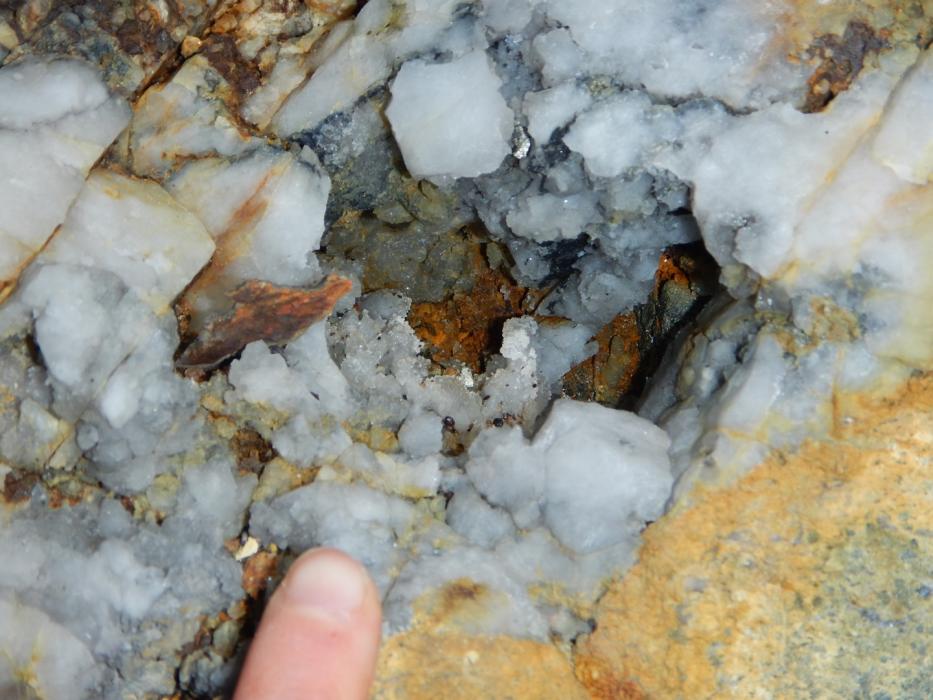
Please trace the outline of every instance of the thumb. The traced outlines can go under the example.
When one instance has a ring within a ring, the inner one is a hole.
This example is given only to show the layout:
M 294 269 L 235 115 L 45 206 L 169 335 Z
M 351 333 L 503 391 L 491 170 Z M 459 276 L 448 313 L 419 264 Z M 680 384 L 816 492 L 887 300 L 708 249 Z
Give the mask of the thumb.
M 318 549 L 307 552 L 297 559 L 268 604 L 248 653 L 233 700 L 363 700 L 368 697 L 378 650 L 381 616 L 378 592 L 363 567 L 347 555 L 333 549 Z

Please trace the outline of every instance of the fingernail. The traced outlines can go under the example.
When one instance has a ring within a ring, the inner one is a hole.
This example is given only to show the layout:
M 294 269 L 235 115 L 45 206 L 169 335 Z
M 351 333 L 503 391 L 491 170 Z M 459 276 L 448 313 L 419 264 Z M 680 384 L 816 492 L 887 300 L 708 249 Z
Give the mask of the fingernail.
M 286 576 L 284 589 L 286 602 L 290 605 L 316 613 L 325 615 L 341 623 L 348 622 L 352 614 L 362 605 L 366 590 L 366 575 L 364 569 L 351 559 L 332 552 L 317 552 L 296 561 Z

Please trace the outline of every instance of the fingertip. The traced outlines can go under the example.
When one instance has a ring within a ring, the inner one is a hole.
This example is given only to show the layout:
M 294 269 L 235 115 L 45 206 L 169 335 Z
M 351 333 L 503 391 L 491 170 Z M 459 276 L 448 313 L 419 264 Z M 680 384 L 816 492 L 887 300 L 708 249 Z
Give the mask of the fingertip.
M 344 553 L 331 549 L 317 549 L 305 553 L 294 562 L 283 582 L 270 600 L 245 662 L 235 696 L 235 700 L 262 700 L 266 698 L 323 698 L 338 700 L 361 700 L 367 697 L 378 650 L 381 619 L 378 591 L 364 568 Z
M 327 616 L 340 623 L 348 623 L 364 604 L 372 586 L 364 567 L 340 551 L 329 549 L 320 549 L 307 552 L 292 565 L 278 595 L 283 596 L 283 602 L 301 614 Z

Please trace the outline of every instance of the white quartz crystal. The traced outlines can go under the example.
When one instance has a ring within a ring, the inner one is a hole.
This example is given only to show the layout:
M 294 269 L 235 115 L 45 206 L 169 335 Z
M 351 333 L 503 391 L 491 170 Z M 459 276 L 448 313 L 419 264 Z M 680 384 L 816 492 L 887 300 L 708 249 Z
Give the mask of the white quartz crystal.
M 391 76 L 395 64 L 411 56 L 437 49 L 460 57 L 475 47 L 484 48 L 486 43 L 477 26 L 455 20 L 455 13 L 460 4 L 459 0 L 413 0 L 407 3 L 403 16 L 393 0 L 370 0 L 359 13 L 352 30 L 338 39 L 339 43 L 316 70 L 305 84 L 290 95 L 271 122 L 276 134 L 285 135 L 316 127 L 330 114 L 347 110 L 365 93 Z
M 79 61 L 59 60 L 51 62 L 26 61 L 0 69 L 0 283 L 14 279 L 17 272 L 44 244 L 64 218 L 69 207 L 81 189 L 85 176 L 106 148 L 125 126 L 129 118 L 129 107 L 120 99 L 111 96 L 94 68 Z
M 892 169 L 901 179 L 922 185 L 927 183 L 933 167 L 933 122 L 917 116 L 933 113 L 933 51 L 928 49 L 895 92 L 885 118 L 876 135 L 873 146 L 873 156 Z
M 586 325 L 567 323 L 565 324 L 539 324 L 535 342 L 538 364 L 538 371 L 546 386 L 556 387 L 564 375 L 571 369 L 594 355 L 599 347 L 591 340 L 594 331 Z
M 438 453 L 442 446 L 442 433 L 443 425 L 441 417 L 431 412 L 413 414 L 407 417 L 398 434 L 400 446 L 405 452 L 415 457 L 422 457 Z
M 300 39 L 296 44 L 297 53 L 280 46 L 276 63 L 265 83 L 259 86 L 247 97 L 241 111 L 245 119 L 261 128 L 265 129 L 291 93 L 303 83 L 309 70 L 316 70 L 340 46 L 354 27 L 353 21 L 342 21 L 332 26 L 326 37 L 314 44 L 308 55 L 303 55 L 304 41 Z M 296 117 L 302 114 L 300 109 L 294 107 L 292 111 Z
M 603 177 L 614 177 L 650 159 L 651 152 L 666 143 L 670 143 L 678 134 L 678 127 L 671 108 L 654 106 L 649 98 L 643 93 L 624 92 L 595 105 L 576 119 L 564 140 L 567 146 L 583 155 L 587 168 L 592 174 Z
M 562 196 L 549 193 L 543 193 L 525 198 L 507 215 L 506 220 L 515 234 L 540 242 L 545 242 L 557 239 L 575 238 L 591 223 L 598 219 L 596 198 L 588 193 L 584 193 Z
M 506 366 L 488 372 L 483 386 L 484 396 L 484 413 L 488 419 L 493 420 L 497 417 L 508 416 L 520 417 L 532 423 L 549 397 L 544 387 L 539 391 L 538 351 L 534 344 L 539 325 L 529 316 L 507 320 L 504 326 L 501 353 Z
M 309 329 L 286 356 L 272 352 L 263 341 L 256 341 L 247 346 L 230 367 L 230 383 L 236 389 L 227 396 L 228 402 L 245 401 L 266 409 L 273 409 L 289 419 L 272 433 L 272 443 L 283 456 L 301 466 L 309 466 L 316 462 L 333 461 L 352 444 L 337 418 L 347 415 L 349 407 L 348 385 L 345 379 L 340 375 L 328 354 L 321 327 Z
M 40 610 L 12 600 L 0 599 L 0 646 L 5 652 L 0 658 L 0 693 L 15 698 L 18 679 L 24 676 L 35 677 L 42 697 L 52 700 L 66 700 L 85 693 L 97 683 L 100 675 L 90 650 L 64 627 L 56 623 Z
M 492 504 L 507 509 L 518 527 L 527 528 L 540 521 L 541 507 L 547 475 L 539 454 L 532 451 L 519 428 L 503 428 L 495 430 L 486 430 L 477 437 L 470 449 L 470 460 L 466 466 L 466 471 L 476 489 Z
M 137 180 L 99 169 L 90 176 L 62 227 L 40 258 L 42 263 L 79 265 L 113 273 L 158 313 L 163 312 L 208 261 L 214 251 L 214 244 L 201 222 L 186 209 L 182 207 L 160 186 L 152 182 Z
M 589 552 L 619 543 L 639 532 L 645 521 L 654 520 L 662 513 L 672 485 L 672 479 L 667 451 L 670 441 L 660 429 L 634 414 L 567 400 L 557 400 L 546 421 L 529 444 L 516 429 L 493 432 L 475 442 L 466 469 L 478 491 L 492 503 L 507 508 L 520 527 L 528 527 L 538 522 L 540 517 L 563 545 L 577 552 Z
M 190 164 L 168 182 L 168 189 L 183 204 L 198 216 L 215 239 L 222 239 L 221 250 L 226 252 L 224 270 L 239 280 L 258 277 L 279 284 L 298 285 L 311 281 L 318 269 L 312 254 L 319 246 L 324 229 L 324 214 L 331 180 L 322 172 L 314 154 L 306 150 L 301 159 L 269 149 L 256 151 L 239 160 L 204 159 Z
M 544 85 L 553 86 L 570 79 L 577 79 L 583 72 L 583 52 L 580 46 L 576 43 L 567 29 L 561 28 L 539 33 L 532 41 L 532 56 L 540 66 Z
M 159 526 L 137 523 L 116 500 L 100 499 L 52 510 L 40 501 L 20 511 L 12 522 L 4 522 L 0 550 L 6 564 L 0 572 L 0 643 L 5 651 L 0 662 L 0 688 L 16 687 L 27 671 L 51 697 L 72 698 L 79 694 L 106 697 L 116 681 L 118 673 L 167 692 L 174 683 L 174 661 L 140 659 L 135 650 L 153 642 L 153 635 L 170 645 L 197 632 L 198 618 L 228 597 L 241 594 L 239 569 L 222 546 L 223 540 L 236 534 L 240 526 L 237 515 L 244 507 L 252 482 L 233 478 L 229 463 L 213 462 L 202 466 L 179 486 L 178 509 Z
M 498 33 L 504 34 L 520 32 L 532 20 L 532 13 L 538 0 L 484 0 L 484 23 L 492 30 Z
M 298 155 L 262 147 L 236 160 L 206 158 L 189 163 L 168 180 L 167 187 L 174 197 L 199 218 L 215 241 L 217 250 L 208 269 L 187 291 L 185 298 L 194 326 L 200 329 L 208 317 L 226 312 L 229 308 L 228 294 L 248 279 L 259 279 L 286 286 L 312 285 L 320 280 L 320 268 L 313 254 L 319 247 L 324 230 L 324 216 L 331 183 L 312 151 L 305 149 Z
M 468 540 L 483 548 L 492 548 L 506 536 L 515 534 L 516 529 L 513 519 L 507 511 L 490 505 L 471 485 L 462 485 L 453 495 L 447 507 L 446 514 L 447 521 L 451 528 Z
M 775 99 L 794 95 L 805 80 L 806 68 L 787 59 L 782 50 L 787 42 L 781 32 L 782 13 L 787 9 L 784 2 L 757 3 L 752 8 L 742 0 L 708 1 L 662 0 L 646 3 L 639 0 L 577 0 L 573 2 L 546 0 L 547 15 L 569 28 L 574 41 L 583 49 L 594 73 L 611 73 L 624 83 L 641 85 L 654 94 L 680 97 L 701 94 L 720 99 L 736 108 L 762 106 Z
M 509 142 L 513 127 L 513 115 L 499 91 L 501 83 L 484 53 L 477 51 L 451 62 L 438 64 L 417 60 L 405 63 L 392 84 L 392 99 L 386 113 L 402 152 L 408 170 L 417 177 L 447 176 L 452 177 L 472 177 L 495 170 L 510 151 Z
M 318 482 L 291 492 L 268 505 L 259 504 L 252 509 L 251 528 L 262 540 L 302 549 L 317 545 L 339 547 L 364 563 L 374 577 L 381 590 L 385 591 L 390 583 L 392 569 L 401 563 L 403 555 L 395 542 L 414 525 L 416 514 L 412 505 L 406 501 L 360 485 L 347 485 Z
M 157 322 L 150 309 L 113 275 L 95 273 L 93 269 L 68 265 L 44 265 L 23 285 L 19 300 L 31 310 L 35 320 L 36 340 L 50 372 L 56 379 L 78 391 L 94 395 L 114 370 L 137 348 L 143 347 L 151 334 L 158 333 Z
M 391 71 L 383 47 L 363 36 L 353 35 L 344 41 L 325 64 L 315 71 L 310 81 L 300 90 L 293 93 L 273 119 L 272 126 L 277 133 L 287 134 L 316 125 L 333 112 L 347 109 L 374 84 L 386 79 Z
M 567 82 L 546 90 L 527 94 L 524 99 L 523 110 L 528 117 L 529 123 L 528 133 L 539 143 L 548 143 L 555 129 L 565 126 L 577 113 L 587 109 L 593 100 L 588 92 L 573 82 Z

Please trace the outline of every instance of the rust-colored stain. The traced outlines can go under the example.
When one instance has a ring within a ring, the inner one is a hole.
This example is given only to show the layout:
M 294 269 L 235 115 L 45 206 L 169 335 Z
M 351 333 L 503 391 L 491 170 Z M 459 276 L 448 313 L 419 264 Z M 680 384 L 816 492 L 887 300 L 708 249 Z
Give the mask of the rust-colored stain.
M 467 579 L 459 579 L 450 582 L 442 590 L 439 599 L 436 603 L 436 609 L 435 614 L 441 617 L 446 618 L 478 606 L 481 607 L 484 599 L 489 594 L 489 589 L 483 584 Z
M 208 370 L 214 368 L 240 351 L 251 342 L 262 340 L 274 345 L 284 345 L 315 322 L 329 315 L 337 301 L 352 289 L 352 281 L 337 275 L 330 275 L 318 289 L 280 287 L 267 282 L 252 280 L 245 282 L 230 295 L 235 304 L 231 313 L 210 323 L 181 354 L 176 361 L 176 366 L 185 370 Z
M 407 318 L 415 333 L 426 344 L 430 359 L 443 367 L 465 366 L 478 373 L 484 370 L 486 359 L 500 349 L 502 327 L 506 320 L 532 312 L 544 294 L 543 290 L 530 289 L 516 284 L 504 271 L 490 268 L 480 245 L 476 245 L 473 254 L 474 285 L 472 291 L 454 294 L 445 301 L 414 303 Z
M 619 314 L 593 337 L 598 347 L 597 354 L 572 368 L 563 378 L 563 392 L 575 400 L 593 401 L 612 407 L 623 406 L 641 391 L 646 377 L 653 373 L 670 340 L 715 290 L 716 266 L 705 252 L 692 249 L 688 246 L 675 247 L 660 254 L 653 291 L 646 302 L 635 310 Z
M 86 481 L 70 472 L 59 470 L 32 471 L 13 468 L 0 481 L 0 503 L 18 505 L 28 502 L 37 486 L 42 489 L 48 508 L 56 510 L 65 506 L 72 506 L 94 498 L 100 490 L 99 484 Z M 121 499 L 121 504 L 126 505 Z
M 362 6 L 364 2 L 355 2 L 351 0 L 305 0 L 307 6 L 317 13 L 336 19 L 345 19 L 353 15 L 358 6 Z
M 244 473 L 260 473 L 265 465 L 275 457 L 276 453 L 271 444 L 256 431 L 248 428 L 240 428 L 233 436 L 229 442 L 239 470 Z
M 247 559 L 243 564 L 242 585 L 244 590 L 250 598 L 257 599 L 265 590 L 271 580 L 275 578 L 278 573 L 281 554 L 265 551 L 261 551 Z
M 89 484 L 78 484 L 72 482 L 60 485 L 53 483 L 45 483 L 48 508 L 55 510 L 67 506 L 73 507 L 90 497 L 97 488 Z
M 390 637 L 381 648 L 376 680 L 370 697 L 376 700 L 475 700 L 479 699 L 526 700 L 586 700 L 587 693 L 574 677 L 571 664 L 564 653 L 555 646 L 544 642 L 500 636 L 476 636 L 415 630 Z
M 4 280 L 0 280 L 0 304 L 2 304 L 9 296 L 15 288 L 19 273 L 16 274 L 16 279 Z
M 639 339 L 640 335 L 636 317 L 632 311 L 617 316 L 608 324 L 602 328 L 594 338 L 598 345 L 597 354 L 572 368 L 563 378 L 563 390 L 566 395 L 577 400 L 593 401 L 610 406 L 617 406 L 625 395 L 631 391 L 640 365 Z
M 690 285 L 692 279 L 696 277 L 699 273 L 698 269 L 699 265 L 694 259 L 678 253 L 675 249 L 669 249 L 661 253 L 655 278 L 655 290 L 669 282 L 685 286 Z
M 204 310 L 205 305 L 215 313 L 228 310 L 230 300 L 228 292 L 236 286 L 238 280 L 232 278 L 227 269 L 240 258 L 249 255 L 256 226 L 268 207 L 270 185 L 278 180 L 288 165 L 284 160 L 271 168 L 259 181 L 251 194 L 234 212 L 222 233 L 215 238 L 215 250 L 210 262 L 200 272 L 189 285 L 174 307 L 179 324 L 179 334 L 183 340 L 188 340 L 204 329 L 206 322 Z
M 29 499 L 33 489 L 39 480 L 38 475 L 32 472 L 9 471 L 4 478 L 3 499 L 9 503 L 22 503 Z
M 238 50 L 234 37 L 226 34 L 210 33 L 202 41 L 199 50 L 233 88 L 232 95 L 236 101 L 243 100 L 262 84 L 262 76 L 257 67 L 246 61 Z
M 575 671 L 578 679 L 586 679 L 585 686 L 592 700 L 651 700 L 651 696 L 647 695 L 641 687 L 635 682 L 621 678 L 614 672 L 612 668 L 599 659 L 585 657 L 576 659 Z
M 164 26 L 158 20 L 159 13 L 147 13 L 149 21 L 141 20 L 139 12 L 135 16 L 125 19 L 121 25 L 114 31 L 113 35 L 119 43 L 121 49 L 131 56 L 141 56 L 154 48 L 167 50 L 173 47 L 174 41 Z
M 800 108 L 805 112 L 817 112 L 825 109 L 836 96 L 848 89 L 861 72 L 878 60 L 876 56 L 912 45 L 922 50 L 929 44 L 933 31 L 929 3 L 913 0 L 787 0 L 780 22 L 780 31 L 775 34 L 775 46 L 791 61 L 814 67 Z
M 868 25 L 860 21 L 849 21 L 842 36 L 831 34 L 820 36 L 814 42 L 810 50 L 812 55 L 821 61 L 808 80 L 808 92 L 803 109 L 804 112 L 816 112 L 822 110 L 839 94 L 847 90 L 862 69 L 867 56 L 878 51 L 886 46 L 886 41 Z

